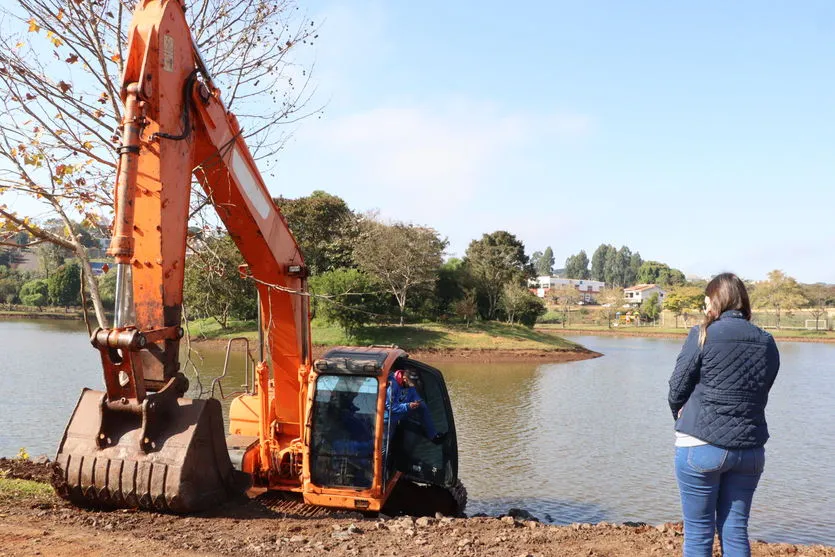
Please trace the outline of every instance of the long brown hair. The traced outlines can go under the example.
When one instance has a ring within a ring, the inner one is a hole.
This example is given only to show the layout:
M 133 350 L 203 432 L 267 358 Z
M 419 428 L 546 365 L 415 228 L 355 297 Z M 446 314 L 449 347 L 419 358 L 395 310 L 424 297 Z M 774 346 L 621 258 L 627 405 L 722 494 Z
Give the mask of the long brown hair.
M 705 290 L 705 294 L 710 300 L 710 306 L 707 310 L 699 332 L 699 345 L 703 346 L 706 339 L 708 326 L 718 319 L 724 311 L 737 310 L 741 311 L 745 319 L 751 321 L 751 308 L 747 290 L 742 280 L 732 273 L 723 273 L 714 277 L 708 284 Z

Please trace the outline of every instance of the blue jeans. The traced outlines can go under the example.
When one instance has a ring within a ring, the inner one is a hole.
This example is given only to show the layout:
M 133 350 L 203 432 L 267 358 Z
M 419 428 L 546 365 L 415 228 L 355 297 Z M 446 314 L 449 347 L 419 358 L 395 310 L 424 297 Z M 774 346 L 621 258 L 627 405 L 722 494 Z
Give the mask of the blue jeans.
M 764 468 L 765 452 L 763 447 L 748 449 L 725 449 L 711 445 L 676 448 L 675 467 L 681 498 L 685 532 L 683 557 L 711 557 L 714 537 L 717 529 L 724 557 L 746 557 L 751 555 L 747 529 L 753 495 Z

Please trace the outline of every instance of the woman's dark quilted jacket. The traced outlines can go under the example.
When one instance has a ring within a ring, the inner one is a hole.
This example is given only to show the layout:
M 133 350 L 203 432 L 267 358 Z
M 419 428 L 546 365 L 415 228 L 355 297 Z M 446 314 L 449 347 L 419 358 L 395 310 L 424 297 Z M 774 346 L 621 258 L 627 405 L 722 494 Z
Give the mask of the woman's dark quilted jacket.
M 765 409 L 769 391 L 779 370 L 779 354 L 774 340 L 771 335 L 747 321 L 739 311 L 732 310 L 725 312 L 708 327 L 706 342 L 701 349 L 698 343 L 699 327 L 692 328 L 677 360 L 674 372 L 670 380 L 669 402 L 674 418 L 683 407 L 682 415 L 676 422 L 675 429 L 717 446 L 727 448 L 747 448 L 763 446 L 769 436 L 765 416 Z

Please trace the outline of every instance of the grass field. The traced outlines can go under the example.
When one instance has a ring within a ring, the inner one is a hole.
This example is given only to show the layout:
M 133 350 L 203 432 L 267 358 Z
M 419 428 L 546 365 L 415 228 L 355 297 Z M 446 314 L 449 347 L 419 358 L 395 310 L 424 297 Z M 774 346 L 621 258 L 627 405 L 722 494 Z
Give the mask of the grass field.
M 338 345 L 394 344 L 406 349 L 462 349 L 539 350 L 573 350 L 579 346 L 554 334 L 521 326 L 495 322 L 474 323 L 469 326 L 430 323 L 399 326 L 372 326 L 360 328 L 355 339 L 346 337 L 340 328 L 314 319 L 311 332 L 314 344 L 333 346 Z M 227 329 L 223 329 L 213 320 L 192 321 L 188 326 L 192 338 L 224 339 L 239 336 L 255 339 L 257 335 L 255 321 L 232 321 Z
M 17 479 L 11 479 L 0 477 L 0 501 L 13 501 L 21 498 L 32 499 L 32 498 L 39 499 L 48 500 L 54 497 L 54 492 L 52 488 L 49 484 L 33 481 Z

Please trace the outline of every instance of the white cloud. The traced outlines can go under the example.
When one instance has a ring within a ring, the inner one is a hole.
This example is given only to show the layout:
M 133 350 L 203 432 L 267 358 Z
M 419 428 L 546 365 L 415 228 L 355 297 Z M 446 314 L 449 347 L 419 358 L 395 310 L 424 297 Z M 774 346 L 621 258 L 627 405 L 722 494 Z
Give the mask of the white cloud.
M 315 143 L 323 159 L 341 161 L 344 166 L 338 171 L 342 181 L 362 187 L 366 194 L 373 194 L 384 214 L 389 206 L 395 206 L 407 195 L 420 192 L 408 197 L 411 216 L 419 219 L 427 209 L 446 212 L 454 211 L 462 204 L 490 191 L 493 177 L 515 165 L 523 164 L 525 147 L 544 141 L 579 138 L 589 133 L 592 125 L 586 116 L 570 114 L 552 114 L 540 116 L 502 111 L 493 105 L 459 99 L 432 105 L 404 105 L 375 108 L 327 120 L 305 138 Z

